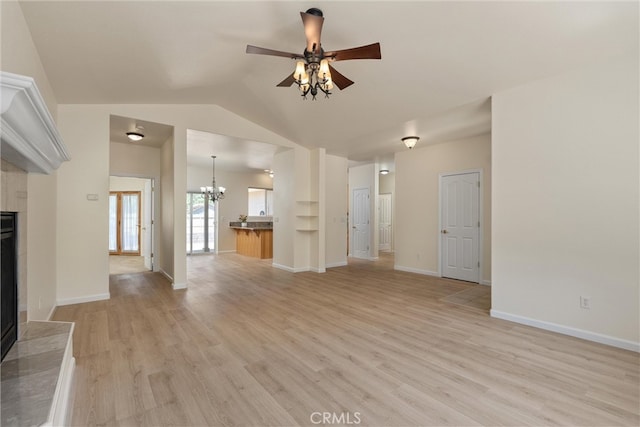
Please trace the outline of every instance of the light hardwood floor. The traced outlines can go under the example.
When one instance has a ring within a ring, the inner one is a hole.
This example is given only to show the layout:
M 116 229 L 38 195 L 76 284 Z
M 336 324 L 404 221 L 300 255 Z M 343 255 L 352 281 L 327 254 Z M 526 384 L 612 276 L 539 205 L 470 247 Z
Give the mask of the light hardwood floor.
M 257 260 L 234 254 L 188 258 L 189 290 L 174 291 L 159 273 L 111 276 L 111 300 L 59 307 L 54 320 L 75 321 L 74 353 L 77 361 L 73 425 L 311 425 L 313 412 L 333 412 L 343 420 L 374 426 L 460 425 L 639 425 L 639 354 L 491 318 L 485 310 L 449 303 L 443 299 L 473 286 L 466 283 L 394 271 L 388 256 L 380 262 L 351 261 L 349 266 L 331 269 L 326 274 L 285 272 L 271 267 L 270 260 Z

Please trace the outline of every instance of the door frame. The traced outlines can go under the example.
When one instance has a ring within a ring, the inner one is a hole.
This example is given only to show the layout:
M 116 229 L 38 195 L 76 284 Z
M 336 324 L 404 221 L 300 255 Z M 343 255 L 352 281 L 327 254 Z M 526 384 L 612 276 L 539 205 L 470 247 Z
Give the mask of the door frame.
M 480 185 L 478 195 L 478 216 L 480 224 L 479 230 L 478 253 L 479 270 L 478 275 L 478 284 L 488 284 L 483 281 L 483 258 L 484 230 L 484 217 L 483 213 L 484 209 L 483 198 L 484 186 L 483 169 L 468 169 L 466 170 L 456 171 L 440 173 L 438 179 L 438 261 L 438 276 L 443 277 L 442 261 L 443 257 L 442 252 L 442 236 L 440 232 L 443 228 L 442 208 L 443 202 L 443 178 L 448 176 L 459 175 L 464 175 L 474 173 L 478 174 Z

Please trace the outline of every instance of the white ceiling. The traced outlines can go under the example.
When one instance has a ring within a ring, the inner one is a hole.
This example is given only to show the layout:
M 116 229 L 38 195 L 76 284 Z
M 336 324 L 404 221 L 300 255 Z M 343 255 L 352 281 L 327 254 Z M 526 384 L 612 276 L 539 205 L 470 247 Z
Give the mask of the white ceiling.
M 411 133 L 421 137 L 419 146 L 490 130 L 490 96 L 496 92 L 561 72 L 638 51 L 638 2 L 456 2 L 246 1 L 152 2 L 141 1 L 103 2 L 28 2 L 20 3 L 58 103 L 196 103 L 216 104 L 306 147 L 325 147 L 328 153 L 347 156 L 354 161 L 392 158 L 394 152 L 405 149 L 399 139 Z M 306 44 L 299 13 L 311 7 L 322 8 L 325 18 L 321 43 L 327 51 L 381 42 L 382 60 L 359 60 L 334 63 L 335 68 L 357 83 L 343 91 L 335 90 L 331 98 L 302 101 L 295 88 L 280 88 L 275 85 L 293 71 L 294 62 L 284 58 L 245 54 L 246 44 L 300 53 Z M 252 141 L 226 145 L 253 153 Z

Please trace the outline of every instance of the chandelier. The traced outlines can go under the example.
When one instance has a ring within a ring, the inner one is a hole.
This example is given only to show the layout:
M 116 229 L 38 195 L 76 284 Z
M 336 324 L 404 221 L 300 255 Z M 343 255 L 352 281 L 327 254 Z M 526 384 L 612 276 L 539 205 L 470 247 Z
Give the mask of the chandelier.
M 305 51 L 305 61 L 298 61 L 293 75 L 294 81 L 298 86 L 302 93 L 302 97 L 306 100 L 307 94 L 311 93 L 312 98 L 314 101 L 319 91 L 325 94 L 326 99 L 331 94 L 330 90 L 334 88 L 327 59 L 320 59 L 324 56 L 321 48 L 317 54 L 315 50 L 312 52 Z
M 201 192 L 203 193 L 208 200 L 214 202 L 224 198 L 225 188 L 221 186 L 219 187 L 216 186 L 215 173 L 215 162 L 216 156 L 211 156 L 212 160 L 212 186 L 200 187 Z

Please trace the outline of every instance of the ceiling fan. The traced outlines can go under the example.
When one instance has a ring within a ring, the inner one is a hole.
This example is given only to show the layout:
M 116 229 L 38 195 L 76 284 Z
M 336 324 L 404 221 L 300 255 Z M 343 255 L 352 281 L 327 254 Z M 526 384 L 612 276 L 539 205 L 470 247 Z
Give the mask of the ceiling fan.
M 258 54 L 285 57 L 297 60 L 296 70 L 276 86 L 281 87 L 289 87 L 296 83 L 302 93 L 304 100 L 309 92 L 314 100 L 320 90 L 327 97 L 331 94 L 330 90 L 335 86 L 342 90 L 355 83 L 337 71 L 330 63 L 336 61 L 359 59 L 381 59 L 380 44 L 376 43 L 364 46 L 341 50 L 325 52 L 321 45 L 320 39 L 324 19 L 322 11 L 317 8 L 311 8 L 304 12 L 300 12 L 304 27 L 307 44 L 303 54 L 286 52 L 247 45 L 246 54 Z

